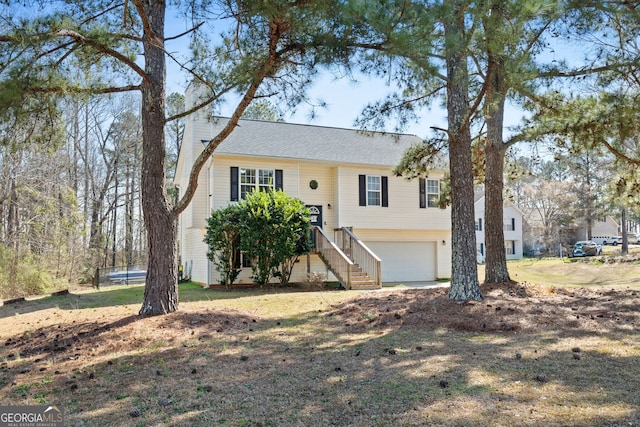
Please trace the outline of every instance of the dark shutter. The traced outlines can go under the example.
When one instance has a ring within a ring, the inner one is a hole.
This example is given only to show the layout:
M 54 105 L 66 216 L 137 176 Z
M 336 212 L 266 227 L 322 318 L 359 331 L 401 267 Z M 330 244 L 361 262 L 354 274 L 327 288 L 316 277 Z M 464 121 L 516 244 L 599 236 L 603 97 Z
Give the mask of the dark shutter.
M 483 223 L 482 225 L 483 221 L 482 218 L 479 218 L 479 230 L 477 231 L 481 231 L 483 230 L 482 226 L 483 228 Z
M 511 218 L 511 230 L 514 231 L 515 231 L 515 218 Z
M 239 201 L 239 167 L 230 167 L 230 201 Z
M 382 203 L 382 207 L 388 207 L 388 177 L 384 176 L 381 177 Z
M 275 172 L 275 190 L 283 190 L 283 170 L 280 170 L 276 169 Z
M 426 191 L 426 179 L 424 178 L 419 178 L 419 207 L 422 208 L 426 208 L 427 206 Z
M 364 175 L 359 175 L 359 206 L 366 206 L 367 204 L 367 195 L 366 180 L 366 176 Z

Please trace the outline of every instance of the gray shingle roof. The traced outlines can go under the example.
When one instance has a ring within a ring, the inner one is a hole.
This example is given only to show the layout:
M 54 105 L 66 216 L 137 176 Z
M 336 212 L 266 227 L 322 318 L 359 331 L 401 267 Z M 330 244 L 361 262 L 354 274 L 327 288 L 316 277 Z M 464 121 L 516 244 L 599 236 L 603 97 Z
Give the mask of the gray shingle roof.
M 338 163 L 351 163 L 390 166 L 396 166 L 407 148 L 422 141 L 419 137 L 413 135 L 373 132 L 361 132 L 353 129 L 335 128 L 319 126 L 243 119 L 239 121 L 238 126 L 224 142 L 216 149 L 216 153 L 324 161 Z M 223 126 L 229 120 L 226 118 L 216 118 L 215 129 Z

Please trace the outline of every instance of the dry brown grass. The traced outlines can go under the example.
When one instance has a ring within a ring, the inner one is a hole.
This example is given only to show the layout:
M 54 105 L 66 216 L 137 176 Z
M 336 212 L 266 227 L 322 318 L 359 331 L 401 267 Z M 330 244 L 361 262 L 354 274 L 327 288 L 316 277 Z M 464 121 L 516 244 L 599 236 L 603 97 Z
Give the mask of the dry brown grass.
M 633 290 L 563 289 L 512 283 L 483 288 L 484 302 L 460 304 L 447 300 L 445 288 L 358 292 L 297 292 L 274 294 L 256 292 L 232 299 L 214 299 L 219 291 L 204 290 L 212 301 L 182 303 L 180 311 L 166 316 L 141 318 L 135 315 L 138 305 L 63 310 L 50 305 L 39 309 L 31 301 L 15 307 L 1 307 L 0 400 L 3 404 L 56 403 L 65 409 L 69 426 L 418 426 L 430 425 L 502 426 L 627 426 L 640 424 L 640 339 L 640 292 Z

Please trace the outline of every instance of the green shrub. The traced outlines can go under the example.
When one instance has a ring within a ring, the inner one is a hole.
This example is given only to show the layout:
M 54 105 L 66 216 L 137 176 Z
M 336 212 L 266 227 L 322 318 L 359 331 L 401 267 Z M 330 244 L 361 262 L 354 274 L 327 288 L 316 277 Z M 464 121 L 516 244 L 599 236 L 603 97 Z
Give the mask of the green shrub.
M 209 248 L 207 256 L 214 264 L 221 276 L 221 283 L 227 287 L 233 284 L 240 272 L 239 257 L 239 248 L 241 229 L 240 218 L 242 214 L 241 210 L 238 205 L 231 205 L 226 208 L 214 211 L 211 216 L 207 221 L 208 224 L 204 241 L 206 242 Z
M 240 249 L 251 262 L 253 281 L 262 287 L 275 277 L 279 279 L 281 284 L 288 284 L 293 268 L 300 255 L 307 253 L 310 249 L 310 216 L 309 211 L 302 201 L 279 190 L 269 192 L 255 191 L 248 195 L 246 199 L 238 203 L 214 212 L 209 219 L 205 241 L 209 246 L 208 256 L 213 262 L 221 276 L 224 285 L 232 284 L 240 271 L 238 255 Z
M 281 190 L 267 192 L 253 191 L 240 205 L 244 211 L 240 246 L 243 252 L 251 259 L 254 282 L 262 286 L 268 283 L 272 277 L 277 277 L 283 286 L 288 283 L 293 267 L 300 255 L 308 252 L 310 248 L 309 234 L 310 230 L 310 215 L 308 209 L 301 200 L 290 196 Z
M 35 256 L 17 256 L 14 250 L 0 246 L 0 298 L 7 299 L 36 295 L 52 292 L 64 285 L 65 279 L 56 279 L 43 267 L 44 263 Z

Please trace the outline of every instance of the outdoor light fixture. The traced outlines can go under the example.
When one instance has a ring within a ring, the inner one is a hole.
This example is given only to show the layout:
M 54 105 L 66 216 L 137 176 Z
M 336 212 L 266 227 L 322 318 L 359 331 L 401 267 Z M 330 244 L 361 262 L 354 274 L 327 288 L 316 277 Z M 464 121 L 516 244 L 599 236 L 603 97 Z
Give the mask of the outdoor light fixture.
M 444 240 L 442 240 L 442 245 L 445 246 L 446 245 L 446 241 Z

